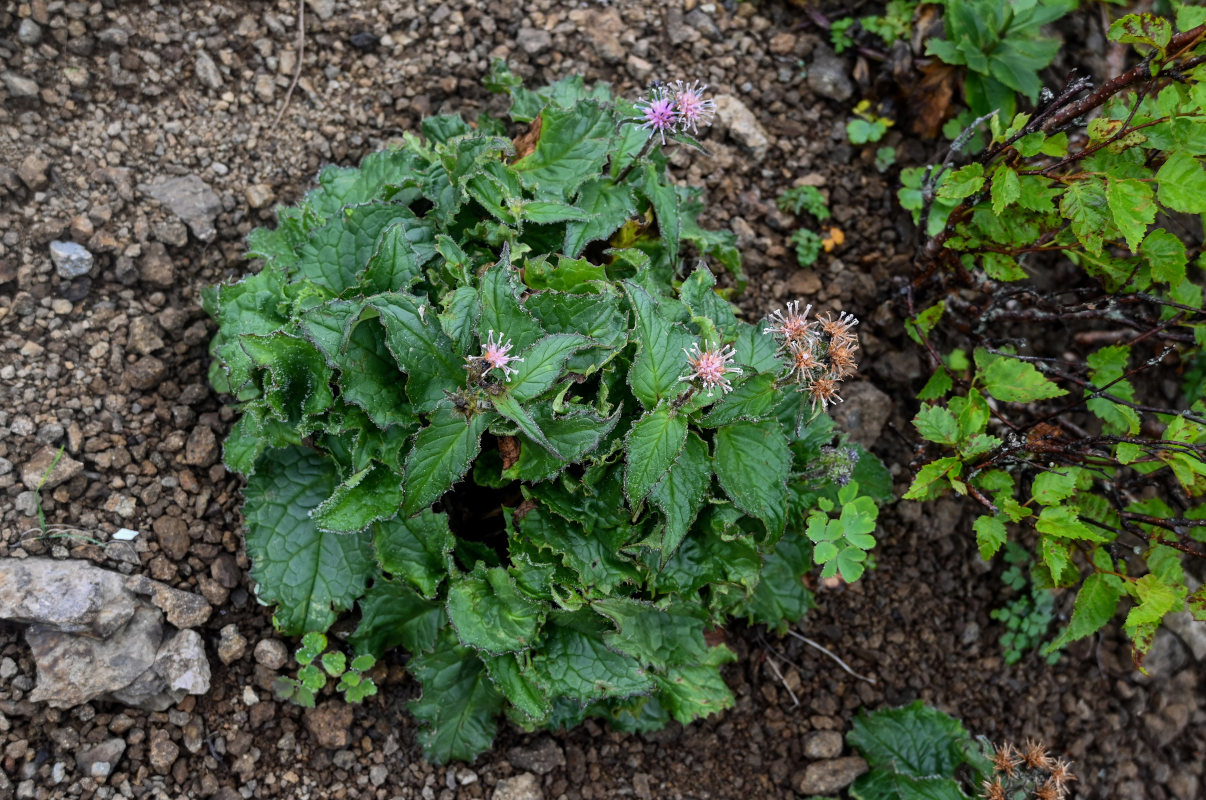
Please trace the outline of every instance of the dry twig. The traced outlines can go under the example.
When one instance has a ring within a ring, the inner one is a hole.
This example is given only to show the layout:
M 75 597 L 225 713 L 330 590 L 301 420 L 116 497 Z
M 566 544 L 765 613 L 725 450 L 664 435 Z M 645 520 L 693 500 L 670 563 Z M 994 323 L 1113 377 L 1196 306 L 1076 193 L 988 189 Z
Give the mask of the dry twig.
M 296 43 L 297 57 L 293 77 L 281 107 L 273 122 L 274 129 L 282 118 L 290 102 L 293 93 L 300 79 L 304 54 L 305 29 L 304 24 L 304 14 L 305 0 L 298 0 L 298 30 Z

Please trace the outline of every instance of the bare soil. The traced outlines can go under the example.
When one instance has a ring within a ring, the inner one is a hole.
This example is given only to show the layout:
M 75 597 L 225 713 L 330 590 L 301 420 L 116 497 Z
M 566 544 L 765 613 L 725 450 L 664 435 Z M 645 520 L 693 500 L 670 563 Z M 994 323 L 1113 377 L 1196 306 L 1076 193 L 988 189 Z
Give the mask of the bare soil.
M 965 507 L 953 501 L 885 508 L 875 569 L 856 585 L 818 592 L 819 607 L 796 627 L 876 682 L 857 680 L 812 647 L 735 626 L 725 636 L 742 658 L 725 672 L 738 706 L 708 720 L 646 736 L 615 734 L 591 722 L 574 731 L 530 736 L 504 726 L 494 750 L 470 765 L 433 766 L 422 760 L 404 703 L 418 692 L 400 655 L 391 659 L 379 696 L 352 710 L 337 704 L 308 712 L 272 697 L 273 670 L 256 663 L 252 648 L 273 635 L 269 610 L 255 603 L 241 540 L 240 481 L 221 466 L 219 445 L 234 416 L 205 382 L 212 325 L 198 304 L 200 287 L 243 274 L 242 241 L 254 226 L 272 223 L 272 205 L 296 201 L 324 163 L 352 164 L 435 112 L 503 112 L 502 101 L 480 88 L 492 57 L 503 57 L 533 86 L 578 72 L 634 97 L 650 80 L 699 79 L 746 105 L 769 135 L 765 153 L 752 152 L 722 120 L 705 138 L 714 156 L 676 155 L 676 178 L 705 187 L 708 224 L 737 231 L 751 283 L 739 303 L 751 319 L 793 297 L 851 311 L 862 319 L 863 379 L 882 391 L 857 393 L 889 419 L 875 446 L 903 489 L 911 476 L 911 425 L 924 364 L 903 334 L 898 289 L 914 248 L 910 223 L 893 202 L 895 173 L 875 170 L 874 147 L 852 148 L 843 129 L 853 103 L 873 93 L 877 66 L 848 55 L 838 64 L 855 92 L 843 102 L 815 94 L 800 75 L 823 55 L 824 42 L 799 8 L 769 0 L 726 5 L 688 1 L 594 3 L 399 0 L 307 1 L 304 52 L 298 52 L 296 2 L 36 1 L 0 4 L 0 557 L 50 553 L 104 560 L 100 549 L 73 539 L 40 539 L 33 495 L 22 482 L 21 470 L 42 448 L 63 446 L 84 470 L 39 499 L 48 524 L 70 526 L 103 543 L 122 527 L 137 530 L 138 571 L 209 598 L 216 610 L 204 629 L 214 671 L 212 692 L 160 714 L 95 703 L 64 712 L 28 703 L 34 668 L 17 627 L 0 627 L 0 798 L 469 798 L 795 798 L 813 730 L 847 731 L 856 711 L 923 699 L 995 741 L 1037 738 L 1075 763 L 1074 797 L 1191 800 L 1202 795 L 1206 726 L 1199 665 L 1175 637 L 1162 635 L 1145 678 L 1131 666 L 1128 646 L 1115 631 L 1075 646 L 1053 667 L 1034 655 L 1005 666 L 991 612 L 1008 598 L 996 566 L 979 561 Z M 823 188 L 846 241 L 809 271 L 797 268 L 787 238 L 798 222 L 774 208 L 779 192 L 800 181 Z M 195 175 L 212 188 L 220 204 L 207 242 L 137 187 L 159 176 Z M 113 774 L 102 782 L 80 774 L 76 753 L 115 735 L 128 745 Z M 79 241 L 95 256 L 91 274 L 68 281 L 57 274 L 48 254 L 51 240 Z M 249 642 L 244 654 L 226 666 L 215 656 L 219 629 L 231 623 Z M 941 147 L 892 132 L 886 140 L 902 163 L 915 163 Z M 276 122 L 300 55 L 300 79 L 282 118 Z M 504 780 L 526 773 L 537 776 L 526 795 Z

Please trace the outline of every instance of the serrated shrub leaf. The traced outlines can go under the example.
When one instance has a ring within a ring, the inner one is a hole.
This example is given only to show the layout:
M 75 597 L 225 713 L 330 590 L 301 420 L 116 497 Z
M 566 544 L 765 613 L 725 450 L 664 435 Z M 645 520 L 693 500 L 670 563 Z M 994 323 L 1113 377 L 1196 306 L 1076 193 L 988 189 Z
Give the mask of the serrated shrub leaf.
M 411 515 L 428 507 L 464 476 L 480 449 L 480 437 L 493 418 L 493 414 L 485 413 L 466 419 L 447 408 L 441 408 L 431 415 L 430 423 L 417 433 L 414 446 L 407 459 L 405 470 L 403 512 Z
M 810 546 L 800 536 L 784 535 L 779 541 L 774 550 L 766 556 L 762 576 L 752 595 L 745 605 L 743 613 L 751 622 L 768 625 L 782 634 L 789 624 L 800 620 L 814 604 L 812 594 L 804 584 L 802 578 L 813 566 Z
M 661 693 L 662 701 L 675 719 L 684 725 L 696 719 L 720 712 L 734 705 L 734 698 L 716 666 L 710 665 L 674 666 L 664 673 L 653 676 Z
M 1057 397 L 1067 394 L 1066 390 L 1060 387 L 1041 374 L 1033 364 L 1007 357 L 996 357 L 983 370 L 984 387 L 987 392 L 998 399 L 1009 402 L 1028 402 Z
M 714 470 L 724 490 L 737 506 L 762 521 L 772 536 L 783 530 L 786 519 L 786 482 L 791 460 L 791 453 L 780 426 L 770 423 L 737 422 L 717 429 L 715 436 Z
M 976 534 L 977 545 L 982 558 L 988 560 L 1000 550 L 1007 538 L 1007 531 L 1003 520 L 996 516 L 980 515 L 972 526 Z
M 323 456 L 298 446 L 266 453 L 244 491 L 247 502 L 247 548 L 254 565 L 252 576 L 257 585 L 257 595 L 263 603 L 279 605 L 273 621 L 283 633 L 296 636 L 306 631 L 324 631 L 334 622 L 337 612 L 349 610 L 365 589 L 374 569 L 371 544 L 366 536 L 322 532 L 308 514 L 335 490 L 338 478 L 334 463 Z
M 618 630 L 604 634 L 604 641 L 613 649 L 633 657 L 643 663 L 665 668 L 671 665 L 694 665 L 704 663 L 708 657 L 708 647 L 704 639 L 704 621 L 701 615 L 682 609 L 660 609 L 650 604 L 628 599 L 615 598 L 594 601 L 592 608 L 613 622 Z
M 496 715 L 504 699 L 495 688 L 481 660 L 474 655 L 472 650 L 459 644 L 451 631 L 445 631 L 433 650 L 418 655 L 409 662 L 408 668 L 422 686 L 423 693 L 420 698 L 409 703 L 408 708 L 421 725 L 418 735 L 428 759 L 437 765 L 452 760 L 473 761 L 478 754 L 490 747 L 497 729 Z
M 608 698 L 622 698 L 645 693 L 653 689 L 653 682 L 638 660 L 610 649 L 603 638 L 610 628 L 605 619 L 589 609 L 572 613 L 558 613 L 550 616 L 544 649 L 533 658 L 533 666 L 540 676 L 540 682 L 551 695 L 564 696 L 582 703 Z
M 358 273 L 365 269 L 377 248 L 378 240 L 387 227 L 402 220 L 414 220 L 414 214 L 404 207 L 389 203 L 370 203 L 344 208 L 337 217 L 300 248 L 296 269 L 301 276 L 338 294 L 356 285 Z
M 402 500 L 401 482 L 395 471 L 379 463 L 374 464 L 348 477 L 335 489 L 334 493 L 313 511 L 312 517 L 321 530 L 349 533 L 363 530 L 375 521 L 392 517 L 397 513 Z
M 380 565 L 385 572 L 402 578 L 416 589 L 425 598 L 435 598 L 437 588 L 449 572 L 449 555 L 455 542 L 448 525 L 447 515 L 424 509 L 420 514 L 409 518 L 398 517 L 378 524 L 374 529 L 374 542 Z
M 636 315 L 636 327 L 633 335 L 642 343 L 628 375 L 628 381 L 633 393 L 647 409 L 651 409 L 664 399 L 673 399 L 684 387 L 679 378 L 684 375 L 686 367 L 685 350 L 691 345 L 692 337 L 681 325 L 669 321 L 658 312 L 653 299 L 645 289 L 626 281 L 625 286 Z
M 598 104 L 583 101 L 568 109 L 549 107 L 541 112 L 541 135 L 533 152 L 516 162 L 513 166 L 524 186 L 534 190 L 540 196 L 554 196 L 567 199 L 573 196 L 582 183 L 599 174 L 608 154 L 614 134 L 614 123 L 611 116 Z
M 526 649 L 531 645 L 544 619 L 545 610 L 541 604 L 530 599 L 520 592 L 511 576 L 502 568 L 486 569 L 479 563 L 474 572 L 454 579 L 449 586 L 447 612 L 463 644 L 494 655 Z
M 349 638 L 349 642 L 356 652 L 373 654 L 378 657 L 390 648 L 401 646 L 413 653 L 420 653 L 435 647 L 439 632 L 447 623 L 443 606 L 433 601 L 423 599 L 411 588 L 400 581 L 378 578 L 360 600 L 361 621 Z
M 1046 647 L 1046 651 L 1053 651 L 1067 644 L 1095 633 L 1106 625 L 1113 617 L 1122 594 L 1119 577 L 1101 573 L 1093 573 L 1087 577 L 1077 593 L 1072 616 L 1067 628 Z
M 578 204 L 586 216 L 580 221 L 576 221 L 566 226 L 563 252 L 570 257 L 577 257 L 589 243 L 607 238 L 617 231 L 636 211 L 635 197 L 627 186 L 616 186 L 609 181 L 599 180 L 588 180 L 581 186 Z
M 509 653 L 497 656 L 484 654 L 480 656 L 497 690 L 532 722 L 540 722 L 547 718 L 553 709 L 550 699 L 536 681 L 537 677 L 534 670 L 521 664 L 519 655 Z
M 647 413 L 634 424 L 626 440 L 626 467 L 624 475 L 624 489 L 631 505 L 636 506 L 648 495 L 658 481 L 666 474 L 685 446 L 687 431 L 687 419 L 665 405 Z
M 585 346 L 590 342 L 584 336 L 568 333 L 547 335 L 522 352 L 523 362 L 514 367 L 517 371 L 508 382 L 508 393 L 517 400 L 521 401 L 533 399 L 551 387 L 561 377 L 566 359 L 576 350 Z
M 431 412 L 446 397 L 445 392 L 455 392 L 465 381 L 464 360 L 455 353 L 448 338 L 441 329 L 433 309 L 428 308 L 425 301 L 405 294 L 393 293 L 376 296 L 370 300 L 371 306 L 378 311 L 380 322 L 385 331 L 387 347 L 406 376 L 406 391 L 417 413 Z
M 652 499 L 665 516 L 665 528 L 660 544 L 662 562 L 672 556 L 681 544 L 704 501 L 712 475 L 712 469 L 706 444 L 694 433 L 688 433 L 683 448 L 674 462 L 653 488 Z
M 870 714 L 860 713 L 855 719 L 847 740 L 850 745 L 857 748 L 872 769 L 894 772 L 918 778 L 934 775 L 951 775 L 965 758 L 960 744 L 970 737 L 959 721 L 916 700 L 910 705 L 893 709 L 883 709 Z
M 331 372 L 320 354 L 307 340 L 282 333 L 275 333 L 265 336 L 249 335 L 241 337 L 240 344 L 253 364 L 265 370 L 268 377 L 264 380 L 265 400 L 277 418 L 297 426 L 304 417 L 316 415 L 329 408 L 335 398 L 330 390 Z

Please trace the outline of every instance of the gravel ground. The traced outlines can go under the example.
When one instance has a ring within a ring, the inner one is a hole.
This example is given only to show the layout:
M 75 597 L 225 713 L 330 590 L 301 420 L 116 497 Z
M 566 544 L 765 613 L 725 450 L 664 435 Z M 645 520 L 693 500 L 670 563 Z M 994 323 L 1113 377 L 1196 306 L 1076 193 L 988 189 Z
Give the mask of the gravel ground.
M 433 113 L 503 109 L 480 85 L 492 58 L 503 57 L 533 86 L 578 72 L 634 96 L 650 79 L 698 79 L 709 83 L 726 112 L 705 139 L 714 156 L 675 155 L 676 177 L 706 187 L 707 223 L 737 232 L 751 282 L 740 304 L 753 318 L 788 296 L 844 307 L 862 318 L 865 381 L 846 404 L 888 421 L 876 447 L 903 486 L 908 481 L 910 400 L 923 366 L 902 335 L 893 279 L 906 273 L 912 244 L 907 222 L 892 203 L 893 180 L 874 169 L 874 148 L 852 149 L 842 129 L 850 106 L 870 90 L 867 65 L 833 56 L 793 6 L 762 0 L 727 7 L 690 0 L 574 4 L 307 0 L 304 52 L 297 45 L 297 6 L 292 2 L 195 3 L 35 0 L 0 7 L 0 556 L 71 554 L 115 567 L 103 548 L 76 538 L 40 539 L 36 513 L 104 544 L 122 527 L 140 532 L 126 569 L 204 596 L 216 609 L 203 629 L 214 671 L 212 692 L 156 714 L 96 702 L 61 712 L 26 700 L 36 675 L 17 627 L 0 627 L 0 798 L 117 797 L 510 799 L 799 797 L 809 794 L 807 765 L 843 755 L 840 739 L 857 709 L 923 699 L 963 718 L 969 729 L 998 740 L 1035 736 L 1077 763 L 1076 797 L 1198 798 L 1206 752 L 1201 666 L 1176 638 L 1162 636 L 1146 679 L 1131 668 L 1127 646 L 1114 633 L 1074 647 L 1055 668 L 1033 658 L 1007 668 L 996 643 L 1000 580 L 975 554 L 961 506 L 900 504 L 885 514 L 877 569 L 853 587 L 819 593 L 820 606 L 800 627 L 876 682 L 857 681 L 815 650 L 736 627 L 725 633 L 742 658 L 726 674 L 739 702 L 728 714 L 647 736 L 623 736 L 590 723 L 573 732 L 530 736 L 504 729 L 494 750 L 471 765 L 432 766 L 421 759 L 404 703 L 417 692 L 399 656 L 380 669 L 381 693 L 358 709 L 329 703 L 309 712 L 275 700 L 269 687 L 289 656 L 250 593 L 240 531 L 240 482 L 220 465 L 220 442 L 233 418 L 205 382 L 211 324 L 198 305 L 200 287 L 242 274 L 241 243 L 253 226 L 271 222 L 273 204 L 295 202 L 324 163 L 352 164 Z M 786 239 L 797 223 L 773 206 L 781 189 L 803 181 L 825 190 L 846 242 L 811 270 L 798 270 Z M 886 141 L 905 163 L 925 157 L 925 147 L 892 133 Z M 53 482 L 38 494 L 39 464 L 64 447 Z M 107 778 L 90 777 L 91 764 L 108 756 L 115 764 Z M 300 56 L 300 81 L 277 121 Z

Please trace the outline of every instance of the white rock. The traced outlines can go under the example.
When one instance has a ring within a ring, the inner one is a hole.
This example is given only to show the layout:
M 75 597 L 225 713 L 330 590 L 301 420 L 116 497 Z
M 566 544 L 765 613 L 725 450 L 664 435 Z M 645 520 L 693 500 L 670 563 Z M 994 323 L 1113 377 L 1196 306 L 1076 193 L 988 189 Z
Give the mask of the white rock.
M 51 258 L 59 276 L 65 279 L 73 279 L 87 274 L 91 271 L 93 264 L 93 255 L 83 246 L 74 242 L 52 241 L 49 246 Z

